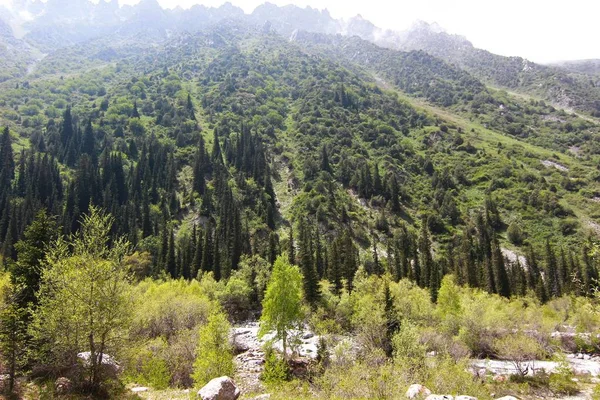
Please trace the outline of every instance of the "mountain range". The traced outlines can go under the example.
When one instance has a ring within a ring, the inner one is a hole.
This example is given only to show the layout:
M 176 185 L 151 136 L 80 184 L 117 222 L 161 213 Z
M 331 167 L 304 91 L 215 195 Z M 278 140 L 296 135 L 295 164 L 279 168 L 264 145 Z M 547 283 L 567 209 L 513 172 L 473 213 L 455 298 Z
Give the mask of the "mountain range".
M 597 116 L 600 115 L 599 63 L 595 60 L 559 64 L 550 66 L 537 64 L 520 57 L 504 57 L 475 47 L 464 37 L 447 33 L 440 26 L 419 21 L 404 32 L 381 29 L 359 15 L 348 20 L 335 19 L 327 11 L 290 5 L 281 7 L 268 3 L 259 6 L 250 14 L 245 14 L 243 10 L 228 3 L 216 8 L 196 5 L 186 10 L 178 7 L 172 10 L 162 8 L 156 0 L 143 0 L 134 6 L 119 7 L 117 0 L 101 1 L 95 4 L 85 0 L 50 0 L 44 3 L 38 0 L 23 0 L 14 4 L 10 9 L 0 7 L 0 50 L 4 55 L 4 80 L 9 76 L 22 76 L 27 70 L 27 65 L 44 54 L 75 44 L 116 33 L 119 38 L 139 34 L 146 35 L 158 43 L 177 33 L 194 32 L 223 20 L 238 20 L 272 29 L 285 37 L 291 37 L 302 31 L 307 32 L 359 37 L 382 47 L 403 51 L 422 50 L 470 73 L 487 84 L 544 99 L 559 107 Z M 19 54 L 14 56 L 15 48 Z
M 10 188 L 0 192 L 0 253 L 4 259 L 16 258 L 15 245 L 42 206 L 54 216 L 65 234 L 77 232 L 81 218 L 96 204 L 115 216 L 114 234 L 125 236 L 147 261 L 143 275 L 192 278 L 202 271 L 226 278 L 238 267 L 242 256 L 256 255 L 273 261 L 283 251 L 306 268 L 303 272 L 313 283 L 326 276 L 340 289 L 344 280 L 351 283 L 359 264 L 377 275 L 385 268 L 399 277 L 411 277 L 436 295 L 442 275 L 453 271 L 461 282 L 507 296 L 535 290 L 541 300 L 575 290 L 565 282 L 571 271 L 589 284 L 598 275 L 589 258 L 590 240 L 600 235 L 600 125 L 597 118 L 598 93 L 594 63 L 546 66 L 477 49 L 465 38 L 447 33 L 437 25 L 418 22 L 405 32 L 384 31 L 360 16 L 347 21 L 333 19 L 327 11 L 264 3 L 250 15 L 231 5 L 165 10 L 154 0 L 145 0 L 134 6 L 118 7 L 116 2 L 52 1 L 22 1 L 0 11 L 1 52 L 0 122 L 7 127 L 0 143 L 0 186 Z M 543 290 L 537 271 L 525 280 L 522 266 L 544 251 L 549 261 L 561 249 L 562 278 Z M 424 272 L 411 270 L 420 262 Z

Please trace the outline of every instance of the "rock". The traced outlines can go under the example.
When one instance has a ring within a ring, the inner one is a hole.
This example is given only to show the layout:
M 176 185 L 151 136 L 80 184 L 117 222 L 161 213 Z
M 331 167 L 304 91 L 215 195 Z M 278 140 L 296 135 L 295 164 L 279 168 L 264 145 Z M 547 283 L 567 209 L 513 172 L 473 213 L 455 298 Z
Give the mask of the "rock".
M 148 391 L 150 389 L 147 387 L 135 387 L 130 390 L 134 393 L 139 393 Z
M 577 359 L 583 359 L 584 358 L 583 354 L 579 353 L 577 355 Z
M 113 368 L 118 369 L 119 365 L 111 356 L 107 354 L 103 354 L 101 362 L 101 364 L 113 367 Z M 88 351 L 84 352 L 78 353 L 77 357 L 81 360 L 86 367 L 90 366 L 90 362 L 91 352 Z
M 213 379 L 211 381 L 198 391 L 198 396 L 203 400 L 236 400 L 240 395 L 240 391 L 230 377 L 225 376 Z
M 425 400 L 454 400 L 453 396 L 449 395 L 443 395 L 431 394 L 427 396 Z
M 314 334 L 311 332 L 306 332 L 302 337 L 302 339 L 306 340 L 314 337 Z
M 584 354 L 583 357 L 584 360 L 590 360 L 591 356 L 588 354 Z
M 464 395 L 460 395 L 456 397 L 455 396 L 455 400 L 479 400 L 475 397 Z
M 493 380 L 496 382 L 505 382 L 507 379 L 507 377 L 503 375 L 496 375 L 498 376 L 494 376 Z M 510 399 L 506 399 L 504 400 L 508 400 Z
M 418 384 L 412 384 L 408 389 L 406 393 L 406 397 L 411 400 L 414 399 L 420 395 L 427 396 L 431 395 L 431 391 L 422 385 Z
M 519 399 L 513 396 L 504 396 L 502 397 L 501 397 L 495 400 L 519 400 Z
M 72 385 L 73 387 L 71 380 L 65 377 L 59 377 L 55 382 L 55 390 L 56 394 L 61 395 L 63 395 L 69 393 L 72 389 Z

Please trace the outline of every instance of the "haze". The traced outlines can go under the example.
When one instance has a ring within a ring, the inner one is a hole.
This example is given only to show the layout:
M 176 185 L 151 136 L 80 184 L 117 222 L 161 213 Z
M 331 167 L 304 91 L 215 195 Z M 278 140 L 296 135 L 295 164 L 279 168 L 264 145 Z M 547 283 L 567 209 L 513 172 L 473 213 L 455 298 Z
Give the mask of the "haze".
M 536 62 L 545 63 L 556 61 L 600 58 L 600 48 L 590 44 L 600 34 L 595 20 L 600 13 L 600 3 L 587 0 L 573 0 L 569 2 L 508 0 L 495 2 L 472 0 L 432 0 L 392 2 L 387 0 L 372 0 L 367 2 L 359 0 L 273 0 L 271 2 L 281 6 L 291 3 L 300 6 L 309 6 L 320 9 L 327 8 L 334 18 L 349 18 L 359 14 L 382 28 L 401 30 L 408 28 L 414 21 L 436 22 L 448 32 L 465 36 L 477 47 L 485 49 L 497 54 L 509 56 L 521 56 Z M 196 4 L 216 7 L 222 4 L 224 0 L 158 0 L 164 8 L 174 8 L 178 6 L 188 8 Z M 233 4 L 242 8 L 247 13 L 252 12 L 263 0 L 231 0 Z M 140 0 L 119 0 L 121 5 L 136 3 Z M 0 0 L 0 4 L 7 6 L 14 0 Z
M 398 30 L 406 29 L 416 20 L 436 22 L 449 32 L 466 36 L 476 47 L 483 48 L 498 54 L 510 56 L 521 56 L 537 62 L 547 62 L 579 59 L 600 58 L 600 48 L 590 45 L 600 32 L 597 23 L 597 17 L 600 13 L 600 2 L 585 0 L 574 0 L 569 2 L 508 0 L 503 1 L 457 0 L 422 0 L 418 1 L 360 0 L 272 0 L 271 2 L 280 6 L 292 3 L 301 6 L 309 6 L 321 9 L 326 7 L 335 18 L 348 18 L 359 14 L 380 27 Z M 179 5 L 186 8 L 198 3 L 213 7 L 222 4 L 223 0 L 212 0 L 200 2 L 196 0 L 158 0 L 163 7 L 173 8 Z M 233 0 L 232 3 L 242 8 L 248 13 L 264 1 L 257 0 Z M 135 3 L 139 0 L 120 0 L 122 4 Z

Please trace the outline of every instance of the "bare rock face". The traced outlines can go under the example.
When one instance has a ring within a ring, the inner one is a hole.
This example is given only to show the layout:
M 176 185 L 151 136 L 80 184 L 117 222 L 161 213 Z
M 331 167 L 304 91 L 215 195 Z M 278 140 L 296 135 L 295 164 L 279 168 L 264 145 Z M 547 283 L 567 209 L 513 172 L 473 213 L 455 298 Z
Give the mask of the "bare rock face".
M 72 389 L 72 385 L 73 387 L 71 380 L 65 377 L 59 377 L 55 382 L 55 393 L 59 395 L 63 395 L 69 393 Z
M 224 376 L 212 380 L 202 388 L 199 390 L 198 395 L 202 400 L 236 400 L 240 395 L 240 391 L 230 377 Z

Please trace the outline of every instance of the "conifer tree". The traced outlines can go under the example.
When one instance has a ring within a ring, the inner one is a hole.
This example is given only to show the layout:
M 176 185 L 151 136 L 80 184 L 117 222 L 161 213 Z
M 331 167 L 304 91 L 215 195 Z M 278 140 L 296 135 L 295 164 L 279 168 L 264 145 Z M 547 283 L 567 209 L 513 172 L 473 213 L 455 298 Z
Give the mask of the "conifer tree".
M 23 235 L 23 239 L 17 242 L 15 246 L 17 253 L 17 261 L 12 265 L 11 274 L 11 279 L 14 287 L 19 289 L 15 291 L 14 299 L 18 307 L 24 309 L 30 307 L 34 307 L 37 303 L 36 293 L 38 292 L 42 273 L 44 265 L 43 261 L 47 253 L 48 246 L 58 237 L 58 228 L 55 219 L 42 209 L 38 213 L 33 222 L 28 226 Z
M 492 261 L 491 259 L 494 280 L 495 288 L 494 292 L 500 294 L 501 296 L 508 297 L 510 296 L 510 285 L 506 268 L 504 261 L 504 257 L 501 251 L 499 243 L 497 238 L 494 233 L 494 236 L 492 246 Z
M 2 189 L 2 193 L 0 197 L 10 192 L 11 187 L 15 172 L 15 165 L 12 147 L 12 140 L 8 126 L 3 130 L 3 134 L 0 138 L 0 186 Z
M 429 287 L 430 280 L 433 269 L 433 261 L 431 251 L 431 242 L 429 236 L 429 232 L 427 226 L 426 217 L 424 216 L 421 223 L 421 230 L 419 238 L 419 242 L 418 247 L 420 259 L 420 281 L 418 282 L 421 287 Z
M 312 236 L 305 220 L 300 220 L 298 232 L 299 232 L 298 255 L 300 269 L 303 275 L 303 281 L 304 295 L 308 303 L 314 306 L 320 297 L 319 281 L 315 265 L 313 250 Z
M 191 278 L 196 279 L 198 272 L 202 270 L 203 250 L 203 233 L 201 229 L 198 229 L 196 235 L 194 256 L 192 264 L 191 273 Z
M 218 131 L 216 127 L 213 132 L 213 147 L 211 156 L 211 160 L 216 163 L 221 163 L 222 161 L 222 156 L 221 147 L 219 141 Z
M 173 227 L 171 227 L 170 232 L 168 238 L 168 242 L 166 264 L 166 272 L 173 278 L 178 277 L 178 272 L 176 259 L 175 248 L 175 237 Z
M 324 145 L 322 146 L 321 157 L 321 170 L 324 171 L 332 173 L 331 168 L 329 161 L 329 158 L 326 146 Z
M 560 291 L 558 271 L 558 267 L 556 257 L 548 239 L 547 239 L 545 244 L 546 254 L 546 272 L 545 276 L 546 292 L 550 297 L 556 297 L 560 296 Z
M 294 236 L 293 227 L 290 223 L 289 235 L 288 248 L 288 261 L 291 265 L 295 265 L 296 263 L 295 249 Z

